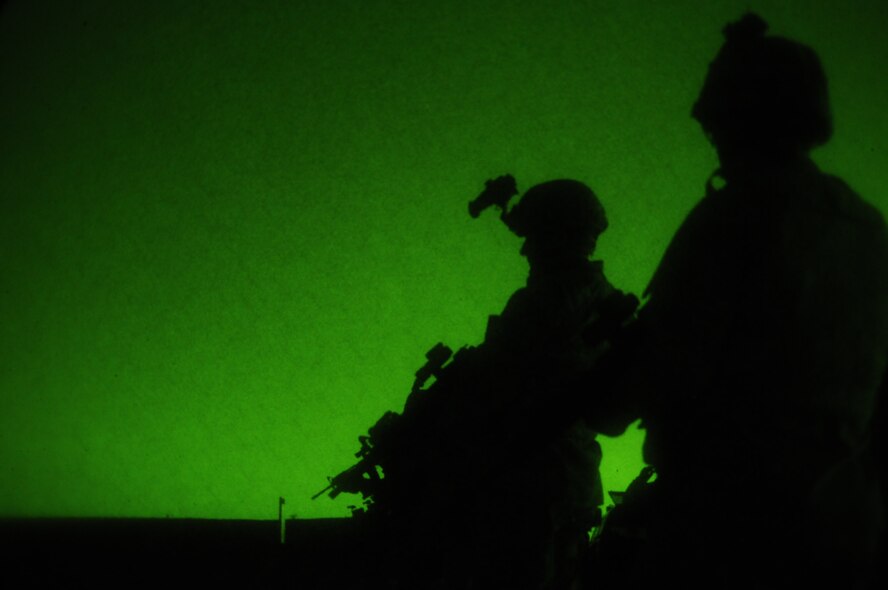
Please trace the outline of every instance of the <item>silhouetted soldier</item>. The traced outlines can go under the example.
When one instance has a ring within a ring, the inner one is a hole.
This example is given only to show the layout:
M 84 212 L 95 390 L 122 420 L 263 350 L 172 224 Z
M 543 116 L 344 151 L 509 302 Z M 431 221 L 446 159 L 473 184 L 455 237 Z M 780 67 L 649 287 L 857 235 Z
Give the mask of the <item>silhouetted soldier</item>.
M 501 315 L 490 317 L 484 345 L 498 380 L 485 395 L 488 408 L 479 408 L 491 416 L 489 430 L 503 442 L 480 450 L 474 461 L 491 462 L 489 472 L 481 475 L 489 489 L 509 490 L 501 497 L 479 496 L 478 517 L 484 524 L 478 535 L 481 576 L 478 582 L 490 587 L 567 588 L 576 583 L 580 555 L 588 543 L 588 531 L 598 522 L 603 499 L 598 468 L 602 454 L 594 433 L 582 420 L 561 424 L 557 419 L 561 405 L 556 393 L 559 383 L 574 374 L 590 369 L 607 342 L 587 342 L 584 336 L 590 327 L 612 320 L 601 316 L 628 300 L 630 314 L 638 300 L 615 289 L 604 276 L 602 262 L 589 260 L 607 223 L 605 211 L 592 191 L 579 181 L 557 180 L 531 187 L 503 219 L 513 232 L 524 239 L 521 252 L 531 266 L 525 287 L 513 294 Z
M 419 565 L 408 583 L 417 588 L 437 580 L 446 588 L 494 588 L 563 589 L 576 587 L 580 557 L 588 542 L 588 531 L 599 521 L 602 495 L 598 468 L 602 454 L 593 431 L 575 416 L 565 421 L 558 385 L 569 376 L 588 369 L 607 346 L 608 325 L 616 325 L 634 310 L 638 300 L 613 288 L 605 278 L 601 261 L 589 261 L 598 239 L 607 226 L 604 210 L 594 193 L 584 184 L 570 180 L 558 180 L 534 186 L 507 212 L 503 201 L 503 220 L 524 242 L 521 252 L 531 265 L 527 285 L 512 295 L 502 314 L 490 317 L 484 342 L 453 364 L 459 369 L 433 407 L 421 401 L 422 393 L 405 407 L 404 422 L 421 421 L 417 446 L 424 461 L 413 481 L 420 485 L 392 506 L 392 517 L 402 528 L 403 561 Z M 600 336 L 589 341 L 590 326 Z
M 711 66 L 692 114 L 718 151 L 723 188 L 709 188 L 674 236 L 645 294 L 650 297 L 638 315 L 638 336 L 624 391 L 639 392 L 646 435 L 644 457 L 658 472 L 646 509 L 648 542 L 637 563 L 647 581 L 669 579 L 699 587 L 792 587 L 809 582 L 830 580 L 846 588 L 862 582 L 872 563 L 883 516 L 872 472 L 864 462 L 876 391 L 888 358 L 888 237 L 883 217 L 840 179 L 821 172 L 808 156 L 809 150 L 828 141 L 832 133 L 826 78 L 814 51 L 788 39 L 765 35 L 767 24 L 752 13 L 723 30 L 727 40 Z

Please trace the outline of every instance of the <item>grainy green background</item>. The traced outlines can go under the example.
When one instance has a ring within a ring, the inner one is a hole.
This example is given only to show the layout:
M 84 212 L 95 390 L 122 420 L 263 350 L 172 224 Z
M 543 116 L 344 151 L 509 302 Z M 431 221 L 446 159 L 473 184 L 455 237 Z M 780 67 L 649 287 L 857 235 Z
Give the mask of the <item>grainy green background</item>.
M 348 501 L 308 500 L 329 475 L 349 465 L 360 434 L 386 409 L 400 409 L 414 372 L 433 343 L 477 344 L 489 314 L 497 313 L 526 276 L 518 242 L 491 213 L 472 221 L 465 206 L 488 178 L 511 171 L 523 187 L 560 176 L 584 180 L 600 195 L 612 223 L 598 250 L 612 283 L 630 292 L 642 290 L 675 228 L 699 196 L 716 158 L 688 113 L 726 23 L 751 6 L 771 22 L 772 31 L 810 43 L 821 53 L 831 81 L 838 135 L 816 158 L 886 211 L 886 193 L 888 3 L 873 1 L 724 1 L 368 2 L 12 0 L 0 17 L 0 514 L 274 518 L 279 494 L 287 497 L 287 516 L 345 515 Z M 604 487 L 620 490 L 638 470 L 641 432 L 633 428 L 623 439 L 605 440 Z

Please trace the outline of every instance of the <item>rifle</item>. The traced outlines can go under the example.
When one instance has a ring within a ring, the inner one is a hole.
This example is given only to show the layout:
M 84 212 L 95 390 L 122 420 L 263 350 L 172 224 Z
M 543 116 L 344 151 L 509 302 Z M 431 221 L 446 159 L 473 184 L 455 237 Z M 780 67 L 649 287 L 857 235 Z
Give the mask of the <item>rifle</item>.
M 396 461 L 395 453 L 405 454 L 404 443 L 413 443 L 405 433 L 408 423 L 412 423 L 412 432 L 421 433 L 423 424 L 433 418 L 442 391 L 449 388 L 440 386 L 441 379 L 445 370 L 455 372 L 450 368 L 462 366 L 472 347 L 464 347 L 454 355 L 452 350 L 442 343 L 438 343 L 426 353 L 426 363 L 416 372 L 414 382 L 405 404 L 403 415 L 387 411 L 366 436 L 358 436 L 362 448 L 354 455 L 360 460 L 356 464 L 333 477 L 328 477 L 328 485 L 313 496 L 313 500 L 328 492 L 332 499 L 343 493 L 360 493 L 366 503 L 371 502 L 384 486 L 383 480 L 387 466 Z M 494 206 L 501 210 L 501 219 L 507 223 L 507 209 L 509 201 L 518 191 L 515 178 L 509 174 L 485 181 L 485 188 L 469 205 L 469 213 L 475 219 L 487 208 Z M 435 376 L 434 384 L 427 386 L 428 381 Z
M 406 403 L 403 415 L 392 411 L 387 412 L 368 430 L 368 434 L 357 437 L 362 448 L 354 454 L 360 461 L 333 477 L 328 477 L 328 485 L 313 496 L 313 500 L 328 492 L 329 498 L 334 499 L 342 493 L 361 494 L 366 506 L 378 502 L 386 487 L 387 470 L 406 455 L 408 446 L 416 441 L 411 439 L 414 433 L 421 433 L 424 425 L 418 422 L 430 413 L 421 406 L 429 406 L 428 401 L 431 397 L 440 399 L 444 388 L 438 386 L 445 371 L 450 369 L 458 358 L 463 358 L 463 349 L 454 356 L 452 350 L 442 343 L 438 343 L 426 353 L 426 362 L 415 374 L 415 379 Z M 432 376 L 436 379 L 433 384 L 427 385 Z
M 377 468 L 378 458 L 374 452 L 376 449 L 370 441 L 370 436 L 363 435 L 358 437 L 362 448 L 354 455 L 360 459 L 356 464 L 333 477 L 328 477 L 328 485 L 322 490 L 312 496 L 312 501 L 329 491 L 329 498 L 334 499 L 343 492 L 352 494 L 361 493 L 365 499 L 374 492 L 381 478 Z M 398 415 L 393 412 L 388 412 L 378 421 L 376 426 L 394 419 Z

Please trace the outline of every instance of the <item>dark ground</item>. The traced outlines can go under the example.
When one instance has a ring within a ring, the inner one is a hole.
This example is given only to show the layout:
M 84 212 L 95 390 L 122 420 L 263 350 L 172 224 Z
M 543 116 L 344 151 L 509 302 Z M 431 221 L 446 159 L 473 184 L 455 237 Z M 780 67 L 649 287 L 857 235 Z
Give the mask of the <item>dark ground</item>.
M 2 547 L 0 586 L 7 588 L 60 587 L 125 587 L 152 585 L 175 588 L 183 584 L 201 588 L 214 586 L 254 588 L 345 589 L 361 586 L 372 587 L 374 557 L 372 543 L 362 544 L 362 532 L 352 519 L 287 520 L 286 543 L 280 544 L 279 521 L 175 519 L 69 519 L 0 519 L 0 543 Z

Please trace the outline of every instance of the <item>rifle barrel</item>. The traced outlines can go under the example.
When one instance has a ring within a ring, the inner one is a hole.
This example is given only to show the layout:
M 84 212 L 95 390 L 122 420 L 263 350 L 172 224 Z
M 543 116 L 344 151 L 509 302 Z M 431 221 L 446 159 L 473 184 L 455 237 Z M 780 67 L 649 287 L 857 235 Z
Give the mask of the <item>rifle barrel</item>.
M 332 484 L 330 484 L 327 486 L 319 492 L 312 496 L 311 500 L 315 500 L 333 487 Z

